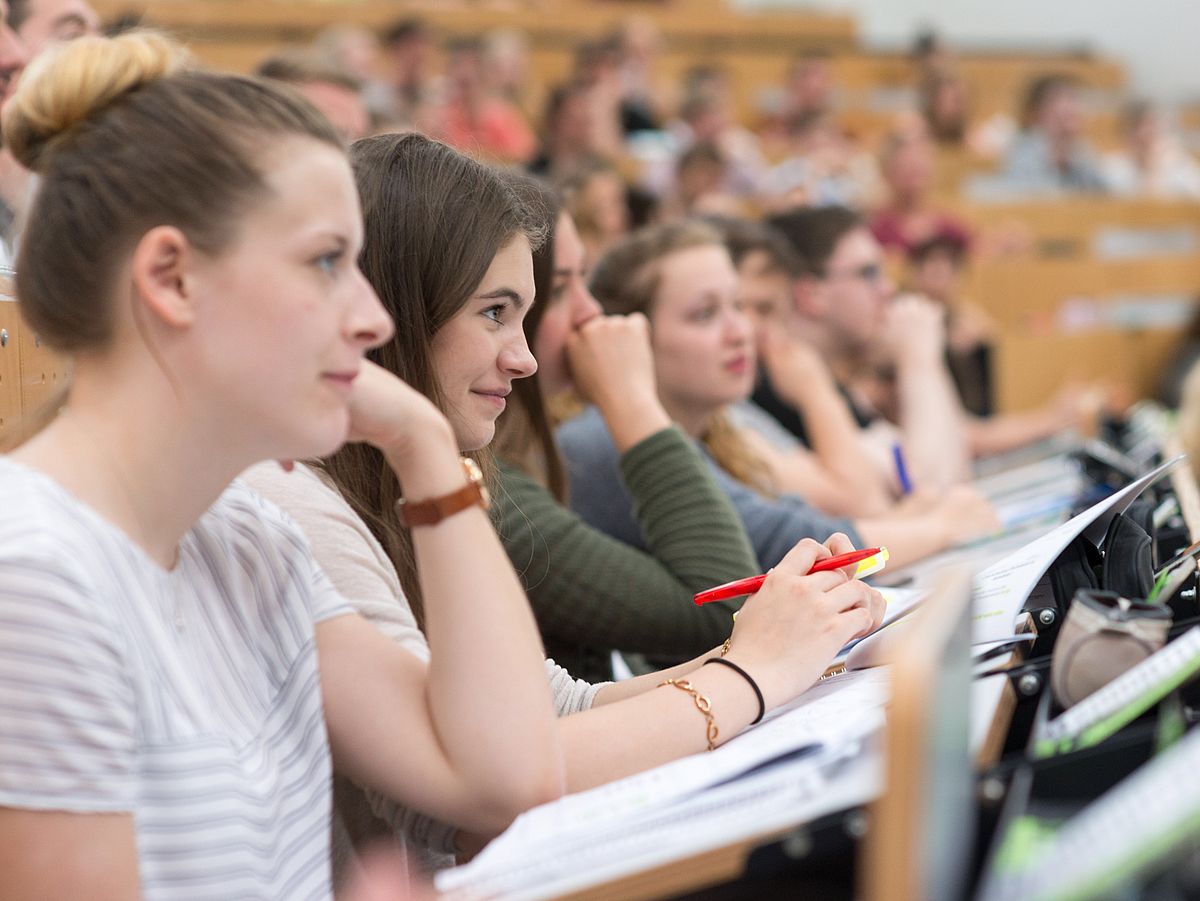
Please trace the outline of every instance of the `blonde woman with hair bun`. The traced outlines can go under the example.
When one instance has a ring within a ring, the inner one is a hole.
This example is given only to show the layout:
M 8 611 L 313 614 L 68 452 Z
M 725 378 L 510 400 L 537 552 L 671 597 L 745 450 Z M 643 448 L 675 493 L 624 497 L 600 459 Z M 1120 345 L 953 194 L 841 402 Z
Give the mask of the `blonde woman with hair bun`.
M 363 227 L 351 170 L 336 132 L 300 97 L 257 80 L 192 70 L 175 44 L 160 36 L 134 33 L 115 39 L 84 38 L 37 60 L 3 114 L 4 137 L 19 161 L 42 176 L 19 258 L 17 289 L 23 313 L 44 341 L 75 358 L 70 394 L 57 417 L 0 461 L 0 885 L 0 898 L 330 898 L 330 779 L 334 768 L 404 804 L 476 832 L 497 833 L 519 812 L 562 791 L 561 756 L 537 632 L 514 573 L 466 477 L 449 423 L 424 397 L 361 357 L 391 337 L 393 326 L 356 266 Z M 328 455 L 348 439 L 377 446 L 412 502 L 467 497 L 467 506 L 411 533 L 425 601 L 429 666 L 379 635 L 350 609 L 320 570 L 296 524 L 235 479 L 251 463 Z

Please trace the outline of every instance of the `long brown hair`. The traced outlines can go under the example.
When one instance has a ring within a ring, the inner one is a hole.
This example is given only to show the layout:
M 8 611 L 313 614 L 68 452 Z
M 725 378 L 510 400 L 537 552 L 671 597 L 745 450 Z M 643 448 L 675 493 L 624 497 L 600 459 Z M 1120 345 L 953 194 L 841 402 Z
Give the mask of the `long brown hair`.
M 542 481 L 560 503 L 565 503 L 567 498 L 567 484 L 565 468 L 554 438 L 552 417 L 548 411 L 539 376 L 535 375 L 514 381 L 509 406 L 499 419 L 493 447 L 497 457 Z M 536 301 L 527 314 L 523 324 L 527 342 L 531 348 L 535 346 L 536 336 L 545 312 L 552 302 L 554 274 L 554 242 L 558 218 L 561 211 L 561 199 L 551 188 L 532 179 L 527 179 L 529 190 L 537 194 L 546 220 L 547 237 L 533 255 L 533 269 Z
M 660 283 L 662 261 L 676 253 L 696 247 L 710 246 L 725 247 L 721 233 L 711 224 L 697 220 L 680 220 L 642 229 L 619 242 L 600 260 L 592 274 L 590 285 L 595 297 L 609 314 L 627 314 L 639 311 L 651 318 Z M 775 493 L 766 463 L 746 444 L 723 410 L 712 414 L 699 438 L 718 464 L 738 480 L 765 494 Z
M 367 356 L 429 397 L 445 413 L 448 404 L 437 380 L 432 354 L 432 338 L 470 299 L 499 251 L 520 233 L 527 236 L 532 247 L 541 246 L 545 217 L 527 183 L 480 164 L 441 143 L 417 134 L 390 134 L 363 139 L 352 146 L 351 157 L 364 215 L 364 242 L 358 264 L 397 325 L 393 340 L 371 351 Z M 323 464 L 342 495 L 373 532 L 391 558 L 418 623 L 423 623 L 422 597 L 409 533 L 396 520 L 394 505 L 403 489 L 380 451 L 366 444 L 347 444 Z M 481 464 L 490 464 L 489 454 L 481 453 Z

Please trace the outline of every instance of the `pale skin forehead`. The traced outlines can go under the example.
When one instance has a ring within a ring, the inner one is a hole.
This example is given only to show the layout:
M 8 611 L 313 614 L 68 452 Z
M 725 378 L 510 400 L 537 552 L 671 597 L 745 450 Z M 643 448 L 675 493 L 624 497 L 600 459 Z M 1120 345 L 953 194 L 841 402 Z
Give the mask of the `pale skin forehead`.
M 706 244 L 676 251 L 661 259 L 659 265 L 659 285 L 655 302 L 660 305 L 664 300 L 685 303 L 698 297 L 734 292 L 738 276 L 727 251 L 722 244 Z
M 343 151 L 314 138 L 294 136 L 279 143 L 260 163 L 268 174 L 265 179 L 269 192 L 266 199 L 252 205 L 242 219 L 244 236 L 253 238 L 256 233 L 267 232 L 285 240 L 311 232 L 336 231 L 357 247 L 361 241 L 362 222 L 357 193 L 349 163 Z

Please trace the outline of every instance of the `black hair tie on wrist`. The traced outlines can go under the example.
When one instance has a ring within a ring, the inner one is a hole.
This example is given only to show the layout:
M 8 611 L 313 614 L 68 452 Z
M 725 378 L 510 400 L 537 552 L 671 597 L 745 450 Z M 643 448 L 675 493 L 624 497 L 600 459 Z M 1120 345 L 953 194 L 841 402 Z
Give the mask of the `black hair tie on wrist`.
M 741 667 L 726 658 L 716 657 L 707 660 L 701 665 L 718 664 L 731 668 L 746 680 L 755 694 L 758 704 L 758 714 L 751 724 L 752 725 L 759 723 L 765 714 L 765 702 L 761 690 L 753 678 Z

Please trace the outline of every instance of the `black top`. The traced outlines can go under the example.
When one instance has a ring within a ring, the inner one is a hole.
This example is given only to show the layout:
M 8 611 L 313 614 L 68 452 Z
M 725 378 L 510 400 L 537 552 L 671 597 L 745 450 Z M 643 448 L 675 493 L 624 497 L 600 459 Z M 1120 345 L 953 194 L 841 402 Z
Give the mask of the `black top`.
M 811 442 L 808 435 L 803 417 L 799 410 L 784 400 L 775 392 L 765 371 L 760 369 L 757 385 L 751 397 L 753 402 L 771 415 L 806 446 L 811 448 Z M 845 401 L 859 427 L 866 428 L 877 418 L 877 414 L 863 409 L 858 405 L 848 390 L 840 383 L 836 383 L 836 388 Z

